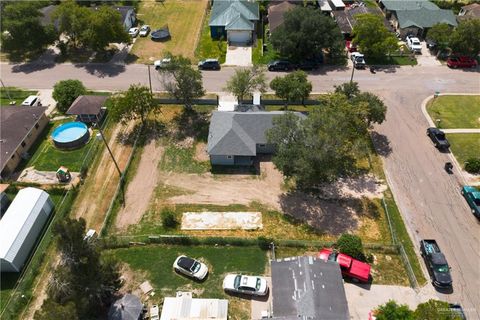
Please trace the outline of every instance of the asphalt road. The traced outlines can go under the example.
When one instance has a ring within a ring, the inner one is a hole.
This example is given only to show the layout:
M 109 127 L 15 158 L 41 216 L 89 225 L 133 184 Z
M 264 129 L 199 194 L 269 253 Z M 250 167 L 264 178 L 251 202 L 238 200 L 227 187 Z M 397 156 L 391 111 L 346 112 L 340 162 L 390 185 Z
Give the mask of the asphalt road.
M 458 171 L 453 175 L 446 174 L 443 169 L 443 164 L 449 160 L 449 154 L 441 153 L 436 150 L 424 133 L 428 123 L 421 111 L 421 102 L 436 91 L 443 93 L 480 93 L 480 70 L 451 70 L 444 66 L 418 66 L 383 69 L 372 75 L 368 70 L 356 70 L 353 79 L 359 82 L 361 89 L 371 91 L 381 96 L 388 106 L 387 120 L 381 125 L 376 127 L 375 141 L 384 159 L 387 176 L 395 197 L 415 243 L 424 238 L 436 239 L 447 258 L 452 269 L 454 285 L 451 293 L 438 292 L 439 298 L 452 302 L 462 303 L 469 319 L 480 319 L 480 224 L 471 213 L 467 205 L 459 192 L 462 180 Z M 6 86 L 13 86 L 35 89 L 51 88 L 57 81 L 64 79 L 80 79 L 89 89 L 104 90 L 117 90 L 126 89 L 132 83 L 148 84 L 148 68 L 144 65 L 26 65 L 13 65 L 1 64 L 0 76 Z M 340 70 L 324 69 L 309 76 L 315 93 L 331 91 L 333 86 L 350 80 L 351 69 L 346 68 Z M 229 78 L 234 73 L 234 68 L 226 68 L 218 72 L 204 72 L 204 86 L 208 92 L 220 92 Z M 152 86 L 154 90 L 162 90 L 162 85 L 158 76 L 152 68 Z M 268 73 L 269 79 L 282 73 Z

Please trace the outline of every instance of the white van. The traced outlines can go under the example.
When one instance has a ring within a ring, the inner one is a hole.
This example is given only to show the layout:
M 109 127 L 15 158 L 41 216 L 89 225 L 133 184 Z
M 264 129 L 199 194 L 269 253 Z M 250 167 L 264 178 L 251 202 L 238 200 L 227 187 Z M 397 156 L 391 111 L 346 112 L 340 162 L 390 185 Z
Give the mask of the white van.
M 22 106 L 41 106 L 41 102 L 39 97 L 35 95 L 30 95 L 22 102 Z

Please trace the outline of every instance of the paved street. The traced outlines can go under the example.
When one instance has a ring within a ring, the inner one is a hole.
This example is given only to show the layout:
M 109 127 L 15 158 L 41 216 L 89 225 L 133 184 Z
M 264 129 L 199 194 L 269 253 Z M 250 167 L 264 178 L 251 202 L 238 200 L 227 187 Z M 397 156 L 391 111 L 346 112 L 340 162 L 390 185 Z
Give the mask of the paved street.
M 366 70 L 356 70 L 353 79 L 359 82 L 361 89 L 371 91 L 381 96 L 389 107 L 386 122 L 376 128 L 375 141 L 384 157 L 387 176 L 395 197 L 416 245 L 421 238 L 433 238 L 438 241 L 452 268 L 454 287 L 453 293 L 437 293 L 440 298 L 452 302 L 460 302 L 466 310 L 467 319 L 480 319 L 480 224 L 471 213 L 459 192 L 461 181 L 458 171 L 453 175 L 446 174 L 443 169 L 443 164 L 449 160 L 449 154 L 441 153 L 436 150 L 424 133 L 428 123 L 421 111 L 421 102 L 436 91 L 443 92 L 454 92 L 480 93 L 480 73 L 476 70 L 451 70 L 444 66 L 433 65 L 427 66 L 392 68 L 379 70 L 375 75 Z M 13 66 L 1 64 L 1 78 L 6 86 L 15 86 L 36 89 L 49 89 L 59 80 L 72 78 L 81 80 L 89 89 L 108 90 L 126 89 L 132 83 L 148 84 L 148 68 L 143 65 L 63 65 L 37 66 L 27 65 Z M 341 70 L 321 70 L 309 77 L 312 82 L 314 92 L 332 91 L 334 85 L 349 81 L 352 69 L 345 68 Z M 219 92 L 233 73 L 234 68 L 225 68 L 219 72 L 204 72 L 204 86 L 208 92 Z M 154 90 L 161 90 L 161 83 L 152 68 L 152 85 Z M 283 73 L 269 73 L 268 78 L 272 78 Z

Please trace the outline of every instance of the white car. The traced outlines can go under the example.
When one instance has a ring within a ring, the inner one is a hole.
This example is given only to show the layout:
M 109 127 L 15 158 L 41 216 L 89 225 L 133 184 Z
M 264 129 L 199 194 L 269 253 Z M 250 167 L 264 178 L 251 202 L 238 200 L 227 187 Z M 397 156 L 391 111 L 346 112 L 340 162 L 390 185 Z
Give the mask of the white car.
M 134 28 L 130 28 L 128 32 L 131 37 L 136 37 L 139 33 L 139 28 L 137 27 L 132 27 Z
M 35 95 L 30 95 L 22 102 L 22 106 L 41 106 L 41 102 L 39 97 Z
M 165 58 L 163 59 L 154 61 L 154 64 L 155 70 L 158 70 L 163 68 L 171 62 L 171 59 L 169 58 Z
M 364 55 L 359 52 L 353 52 L 351 55 L 351 59 L 355 68 L 364 68 L 366 65 L 364 58 Z
M 249 276 L 233 274 L 229 274 L 224 278 L 223 285 L 223 289 L 230 292 L 248 294 L 250 295 L 263 296 L 267 295 L 268 291 L 268 287 L 266 279 L 256 276 Z
M 204 279 L 208 273 L 208 268 L 205 264 L 201 262 L 183 255 L 181 255 L 174 261 L 173 268 L 180 273 L 184 274 L 190 277 L 200 280 Z
M 406 38 L 407 47 L 413 52 L 416 53 L 421 53 L 422 47 L 420 40 L 416 37 L 414 37 L 410 35 L 409 34 Z
M 140 28 L 139 35 L 141 37 L 146 37 L 150 31 L 151 30 L 149 25 L 144 25 Z

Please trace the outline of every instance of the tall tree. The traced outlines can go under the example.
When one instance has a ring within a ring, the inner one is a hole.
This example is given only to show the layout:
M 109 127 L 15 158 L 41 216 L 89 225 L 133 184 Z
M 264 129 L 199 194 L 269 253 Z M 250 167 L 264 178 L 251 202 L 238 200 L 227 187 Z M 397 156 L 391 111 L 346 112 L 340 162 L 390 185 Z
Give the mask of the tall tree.
M 62 1 L 55 10 L 52 16 L 53 19 L 58 21 L 59 32 L 64 34 L 67 36 L 69 44 L 75 48 L 83 44 L 84 39 L 83 34 L 88 27 L 93 13 L 89 8 L 79 6 L 75 1 L 71 0 Z
M 449 46 L 449 40 L 452 32 L 452 28 L 449 24 L 445 23 L 437 23 L 430 28 L 427 33 L 427 38 L 431 40 L 435 41 L 439 50 L 443 50 Z
M 57 37 L 52 25 L 45 27 L 41 25 L 39 18 L 41 14 L 39 11 L 39 2 L 19 1 L 17 2 L 7 2 L 2 9 L 1 18 L 1 36 L 2 50 L 8 53 L 11 59 L 22 59 L 32 53 L 36 53 L 40 52 L 48 45 L 53 43 Z
M 56 107 L 60 112 L 65 113 L 74 101 L 78 96 L 86 94 L 87 91 L 82 82 L 78 80 L 64 80 L 57 82 L 54 86 L 53 94 L 52 95 L 57 103 Z
M 466 20 L 462 20 L 454 31 L 451 35 L 450 40 L 450 47 L 452 48 L 453 52 L 473 56 L 477 56 L 480 52 L 480 19 L 470 19 Z
M 455 314 L 455 312 L 451 310 L 448 302 L 431 299 L 426 302 L 419 304 L 414 312 L 414 319 L 425 319 L 446 320 L 462 320 L 459 314 Z
M 330 58 L 334 57 L 345 61 L 343 37 L 337 25 L 333 19 L 324 15 L 318 10 L 308 7 L 297 6 L 297 7 L 289 11 L 284 14 L 284 23 L 272 32 L 271 38 L 271 42 L 274 48 L 279 51 L 281 55 L 294 61 L 298 61 L 306 59 L 311 59 L 315 58 L 315 54 L 326 50 Z
M 130 43 L 131 38 L 125 30 L 121 22 L 120 13 L 111 7 L 103 5 L 91 15 L 86 29 L 82 34 L 83 42 L 87 44 L 93 51 L 103 51 L 109 43 Z
M 162 82 L 163 86 L 168 93 L 183 104 L 188 110 L 192 110 L 193 100 L 205 96 L 205 91 L 203 87 L 202 79 L 202 75 L 200 71 L 192 68 L 190 59 L 180 56 L 175 56 L 168 54 L 171 60 L 169 64 L 165 68 L 161 68 L 159 72 L 162 76 Z
M 108 100 L 107 104 L 109 112 L 113 119 L 125 122 L 132 120 L 140 119 L 143 127 L 149 114 L 153 111 L 159 108 L 159 107 L 148 87 L 137 85 L 131 85 L 128 90 L 114 95 Z
M 360 14 L 355 15 L 356 23 L 352 31 L 354 36 L 353 40 L 361 49 L 366 56 L 379 57 L 390 54 L 398 49 L 398 42 L 394 34 L 390 32 L 384 24 L 381 16 L 373 14 Z
M 399 305 L 393 300 L 389 300 L 386 304 L 379 306 L 375 315 L 377 320 L 389 320 L 393 319 L 400 320 L 414 320 L 412 309 L 411 311 L 407 305 Z
M 285 100 L 285 108 L 287 108 L 289 102 L 296 101 L 302 101 L 307 98 L 308 98 L 312 90 L 312 84 L 308 81 L 306 72 L 301 71 L 294 71 L 296 72 L 290 73 L 283 77 L 275 77 L 270 83 L 270 88 L 275 91 L 275 95 Z
M 236 69 L 234 75 L 228 80 L 224 89 L 228 92 L 232 93 L 237 99 L 239 103 L 243 103 L 242 102 L 247 95 L 252 95 L 256 91 L 265 92 L 266 88 L 266 80 L 264 70 L 256 66 L 251 67 L 253 68 L 248 68 Z

